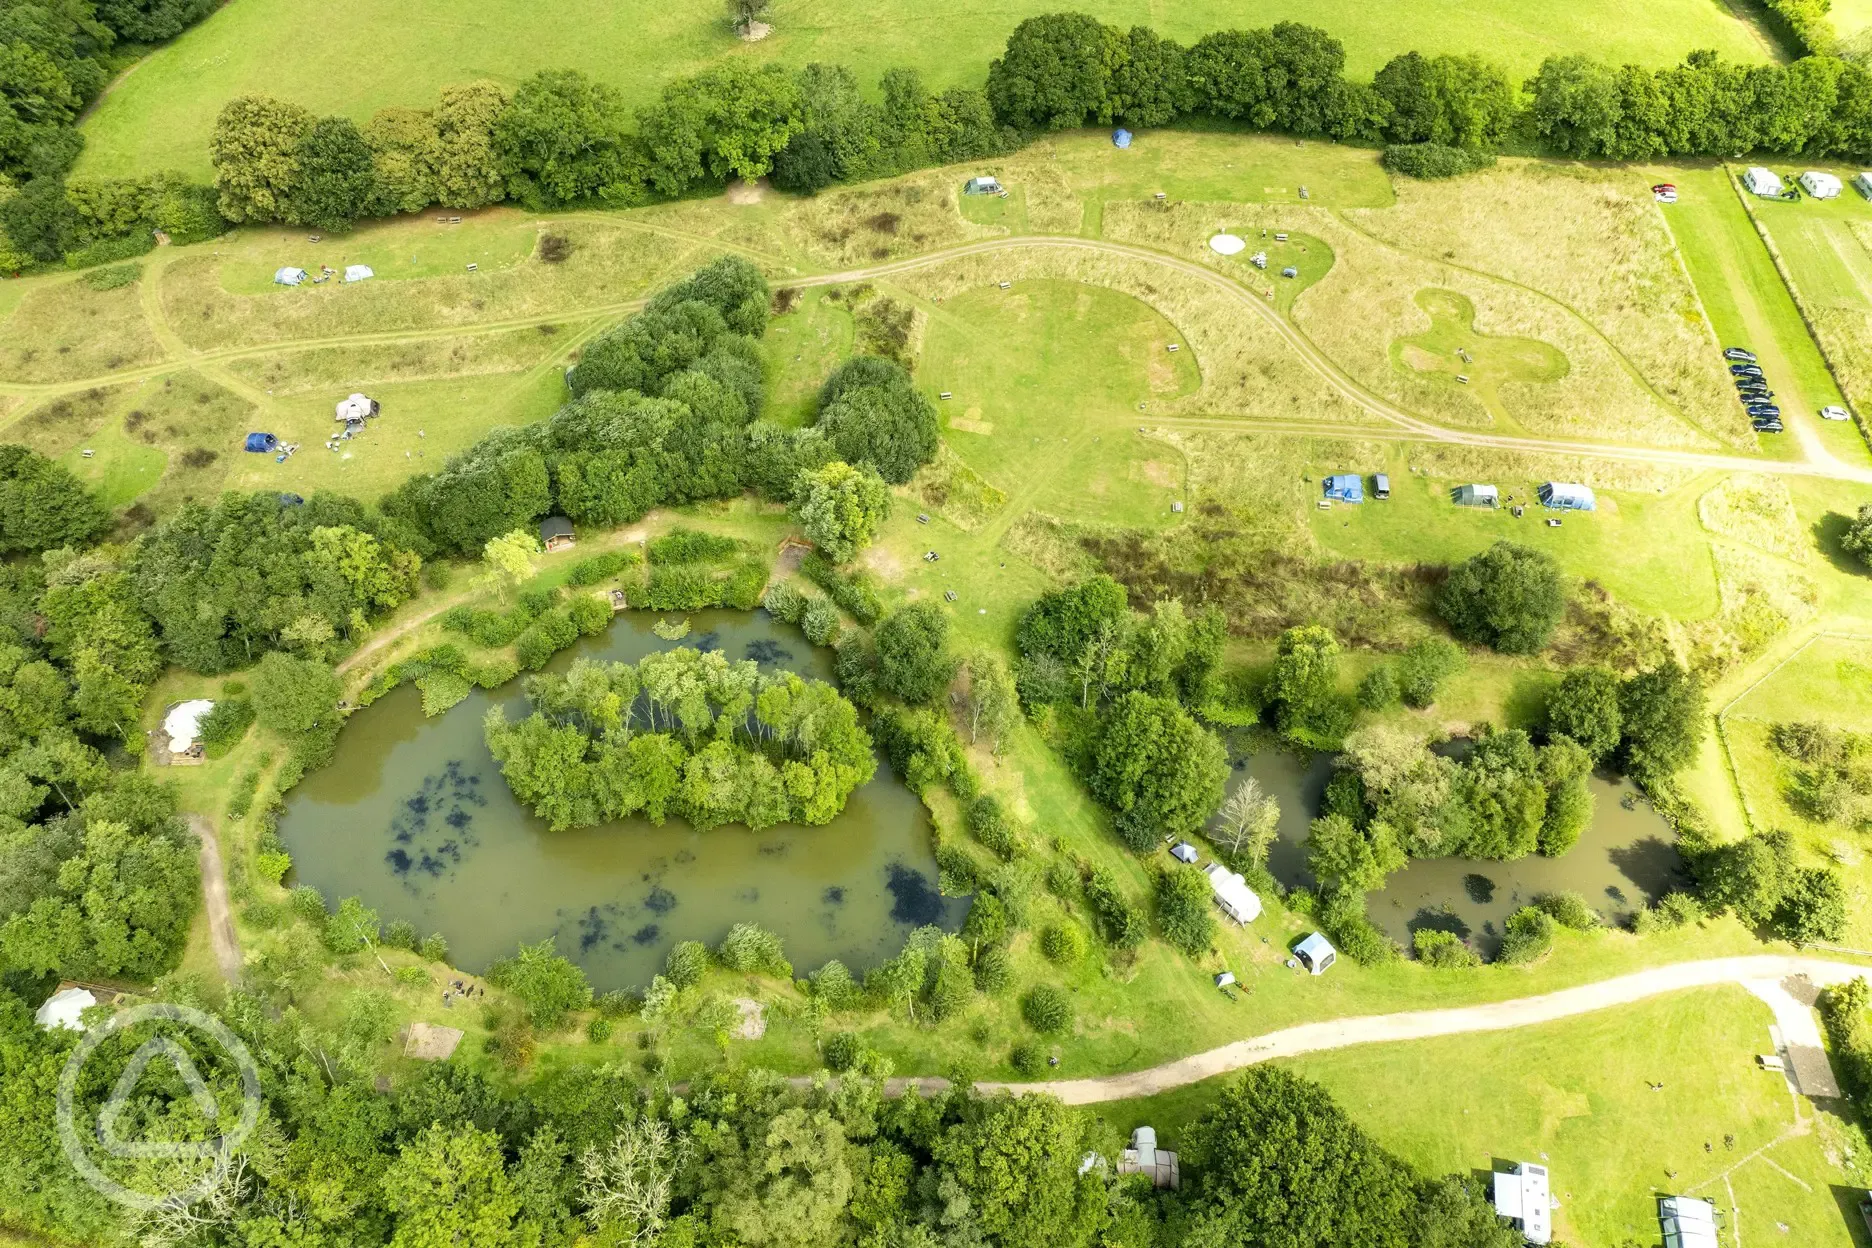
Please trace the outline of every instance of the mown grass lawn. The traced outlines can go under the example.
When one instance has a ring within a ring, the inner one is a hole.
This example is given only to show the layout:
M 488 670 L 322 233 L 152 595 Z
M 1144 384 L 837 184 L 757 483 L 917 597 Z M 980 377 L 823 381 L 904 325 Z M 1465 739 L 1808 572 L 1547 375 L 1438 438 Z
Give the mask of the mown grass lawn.
M 1748 214 L 1736 196 L 1725 169 L 1658 170 L 1679 187 L 1680 201 L 1664 210 L 1698 294 L 1721 344 L 1755 351 L 1784 412 L 1815 427 L 1828 450 L 1857 462 L 1866 458 L 1865 443 L 1851 424 L 1820 421 L 1814 415 L 1821 407 L 1842 402 L 1838 388 Z M 1791 427 L 1787 433 L 1757 437 L 1765 454 L 1795 457 L 1798 447 Z
M 1738 1214 L 1750 1240 L 1845 1248 L 1856 1243 L 1828 1184 L 1864 1183 L 1825 1157 L 1850 1145 L 1864 1166 L 1864 1138 L 1829 1110 L 1792 1097 L 1781 1077 L 1758 1070 L 1753 1055 L 1769 1050 L 1770 1009 L 1737 986 L 1690 991 L 1538 1027 L 1321 1053 L 1283 1064 L 1325 1085 L 1350 1115 L 1387 1147 L 1431 1174 L 1487 1172 L 1496 1160 L 1526 1160 L 1550 1166 L 1557 1237 L 1569 1243 L 1613 1246 L 1656 1242 L 1655 1195 L 1681 1193 L 1714 1199 L 1733 1227 Z M 1089 1110 L 1115 1134 L 1150 1122 L 1165 1147 L 1176 1148 L 1179 1129 L 1202 1113 L 1222 1081 L 1215 1080 L 1163 1095 Z
M 979 83 L 1020 19 L 1050 8 L 1024 0 L 1000 0 L 988 5 L 891 3 L 862 9 L 825 0 L 781 0 L 771 11 L 772 35 L 755 46 L 738 42 L 720 5 L 667 5 L 648 0 L 556 0 L 549 4 L 493 0 L 468 8 L 442 0 L 340 0 L 312 7 L 275 0 L 237 0 L 140 64 L 103 99 L 85 127 L 84 175 L 122 176 L 172 168 L 200 177 L 208 173 L 207 144 L 215 114 L 228 98 L 260 91 L 362 121 L 384 105 L 431 106 L 443 85 L 486 77 L 511 84 L 541 68 L 579 68 L 618 87 L 632 107 L 652 100 L 664 82 L 730 55 L 797 66 L 815 60 L 850 64 L 869 82 L 892 65 L 915 65 L 933 88 Z M 1637 10 L 1610 0 L 1591 0 L 1562 9 L 1486 0 L 1455 13 L 1428 0 L 1402 0 L 1385 6 L 1281 0 L 1247 11 L 1213 0 L 1163 11 L 1119 0 L 1098 0 L 1084 9 L 1117 26 L 1148 24 L 1185 43 L 1213 29 L 1296 20 L 1325 27 L 1347 44 L 1350 73 L 1365 76 L 1402 51 L 1479 51 L 1505 64 L 1514 78 L 1533 72 L 1545 56 L 1584 51 L 1615 63 L 1672 64 L 1694 48 L 1714 47 L 1733 60 L 1759 61 L 1766 55 L 1745 24 L 1715 0 L 1653 0 Z
M 1694 485 L 1662 494 L 1598 490 L 1599 510 L 1587 513 L 1549 512 L 1538 505 L 1534 481 L 1494 478 L 1504 502 L 1500 509 L 1456 506 L 1449 492 L 1463 482 L 1411 473 L 1409 448 L 1391 450 L 1384 464 L 1313 465 L 1315 479 L 1333 471 L 1367 473 L 1367 500 L 1361 505 L 1334 504 L 1330 510 L 1315 510 L 1310 517 L 1313 536 L 1325 550 L 1337 555 L 1398 563 L 1459 560 L 1504 539 L 1547 551 L 1572 575 L 1597 580 L 1626 602 L 1681 619 L 1697 619 L 1713 613 L 1718 608 L 1714 564 L 1697 521 Z M 1388 470 L 1392 497 L 1384 502 L 1372 498 L 1369 475 Z M 1526 505 L 1522 518 L 1512 516 L 1510 505 Z M 1547 518 L 1560 518 L 1560 528 L 1548 527 Z

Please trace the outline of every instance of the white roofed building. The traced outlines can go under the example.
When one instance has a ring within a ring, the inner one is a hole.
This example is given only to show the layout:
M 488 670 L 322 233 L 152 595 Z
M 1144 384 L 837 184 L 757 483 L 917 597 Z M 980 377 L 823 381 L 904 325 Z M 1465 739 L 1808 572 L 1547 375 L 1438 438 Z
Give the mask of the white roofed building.
M 1510 1171 L 1496 1171 L 1493 1175 L 1493 1203 L 1497 1214 L 1508 1220 L 1520 1231 L 1529 1244 L 1544 1245 L 1551 1243 L 1551 1202 L 1547 1167 L 1520 1161 Z
M 1215 901 L 1230 917 L 1241 923 L 1250 922 L 1259 917 L 1262 911 L 1262 905 L 1257 895 L 1247 885 L 1243 876 L 1229 870 L 1220 863 L 1212 863 L 1203 870 L 1209 880 Z

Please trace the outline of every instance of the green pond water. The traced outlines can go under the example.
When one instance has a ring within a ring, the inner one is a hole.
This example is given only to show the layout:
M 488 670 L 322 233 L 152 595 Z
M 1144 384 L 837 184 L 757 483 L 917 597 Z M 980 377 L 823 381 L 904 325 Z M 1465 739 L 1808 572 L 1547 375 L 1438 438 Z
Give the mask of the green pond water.
M 480 691 L 442 716 L 424 719 L 417 689 L 402 687 L 349 719 L 332 764 L 309 776 L 290 794 L 279 831 L 294 859 L 294 882 L 313 884 L 331 900 L 357 894 L 383 915 L 447 937 L 453 963 L 477 972 L 523 943 L 553 936 L 559 951 L 580 964 L 598 989 L 646 984 L 678 940 L 718 941 L 734 922 L 751 921 L 779 933 L 799 974 L 837 957 L 858 971 L 894 954 L 911 928 L 923 924 L 958 925 L 967 903 L 939 897 L 926 810 L 881 760 L 874 780 L 853 794 L 841 815 L 823 827 L 778 826 L 758 833 L 734 825 L 701 832 L 674 818 L 658 829 L 641 818 L 554 834 L 517 804 L 483 742 L 481 723 L 489 704 L 507 705 L 510 718 L 525 713 L 520 680 L 489 693 Z M 726 656 L 829 681 L 832 656 L 763 612 L 708 611 L 691 615 L 691 635 L 674 643 L 653 634 L 654 615 L 623 613 L 605 635 L 585 640 L 553 660 L 554 671 L 581 657 L 634 662 L 653 651 L 681 645 L 721 650 Z
M 1379 928 L 1408 948 L 1416 929 L 1434 927 L 1457 932 L 1487 957 L 1495 954 L 1507 917 L 1542 893 L 1568 891 L 1580 893 L 1608 923 L 1618 923 L 1673 888 L 1688 885 L 1672 830 L 1626 780 L 1595 774 L 1588 782 L 1595 798 L 1594 821 L 1571 851 L 1555 859 L 1532 855 L 1510 862 L 1449 858 L 1415 859 L 1389 877 L 1384 888 L 1367 895 L 1367 913 Z M 1304 841 L 1333 769 L 1332 755 L 1315 755 L 1308 761 L 1284 752 L 1261 752 L 1239 764 L 1230 788 L 1251 776 L 1280 803 L 1279 838 L 1270 850 L 1268 869 L 1283 886 L 1317 886 L 1306 862 Z

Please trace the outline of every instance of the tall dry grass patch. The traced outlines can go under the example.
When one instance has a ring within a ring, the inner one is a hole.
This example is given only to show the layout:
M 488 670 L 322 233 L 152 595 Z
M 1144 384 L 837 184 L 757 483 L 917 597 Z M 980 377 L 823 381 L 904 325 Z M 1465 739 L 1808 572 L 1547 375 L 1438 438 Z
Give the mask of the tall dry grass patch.
M 1321 240 L 1334 251 L 1331 268 L 1297 298 L 1291 315 L 1296 326 L 1355 380 L 1388 400 L 1420 416 L 1451 426 L 1607 438 L 1661 446 L 1709 446 L 1712 440 L 1687 423 L 1641 383 L 1592 327 L 1557 301 L 1530 289 L 1401 250 L 1354 228 L 1330 210 L 1296 205 L 1127 203 L 1106 205 L 1105 235 L 1179 252 L 1260 291 L 1283 279 L 1255 271 L 1243 257 L 1220 257 L 1207 246 L 1208 237 L 1223 229 L 1243 233 L 1254 246 L 1262 230 L 1306 233 Z M 1457 291 L 1475 306 L 1474 330 L 1481 334 L 1538 339 L 1566 356 L 1566 375 L 1553 382 L 1502 381 L 1495 389 L 1501 408 L 1492 412 L 1477 389 L 1446 376 L 1419 371 L 1392 358 L 1392 343 L 1431 331 L 1434 321 L 1415 300 L 1419 292 L 1433 288 Z
M 1700 522 L 1713 534 L 1747 544 L 1796 563 L 1808 562 L 1812 548 L 1795 510 L 1789 487 L 1779 478 L 1750 474 L 1737 474 L 1724 479 L 1697 500 Z
M 583 326 L 550 324 L 497 333 L 342 347 L 329 347 L 233 360 L 227 368 L 238 377 L 276 394 L 287 395 L 315 389 L 521 372 L 542 361 L 576 336 Z
M 1165 316 L 1185 339 L 1179 346 L 1195 351 L 1203 382 L 1195 392 L 1179 398 L 1147 401 L 1148 415 L 1256 416 L 1351 424 L 1372 419 L 1319 378 L 1262 319 L 1226 294 L 1197 278 L 1121 255 L 1064 247 L 1024 246 L 990 254 L 966 256 L 895 276 L 893 282 L 925 298 L 939 300 L 998 283 L 1047 278 L 1069 280 L 1112 289 L 1139 299 Z
M 1006 233 L 1003 228 L 967 222 L 960 212 L 960 184 L 949 170 L 933 170 L 888 182 L 830 191 L 799 203 L 783 219 L 781 227 L 787 240 L 812 259 L 837 267 L 865 266 Z
M 642 230 L 569 220 L 554 229 L 574 242 L 570 258 L 561 263 L 543 263 L 535 256 L 500 270 L 435 277 L 281 289 L 261 295 L 234 295 L 221 286 L 218 261 L 209 256 L 189 256 L 170 265 L 163 278 L 162 307 L 171 327 L 191 345 L 205 349 L 368 334 L 445 328 L 610 307 L 643 297 L 714 255 L 714 249 Z
M 1401 251 L 1479 271 L 1528 286 L 1560 302 L 1597 328 L 1682 419 L 1733 445 L 1753 446 L 1753 437 L 1732 396 L 1715 341 L 1659 208 L 1634 177 L 1613 179 L 1596 170 L 1512 159 L 1484 173 L 1447 181 L 1397 180 L 1398 203 L 1391 208 L 1347 210 L 1344 218 Z
M 104 291 L 95 290 L 81 281 L 70 280 L 39 287 L 25 295 L 10 315 L 0 322 L 0 379 L 29 383 L 55 383 L 101 376 L 115 370 L 155 362 L 164 354 L 141 309 L 138 283 Z

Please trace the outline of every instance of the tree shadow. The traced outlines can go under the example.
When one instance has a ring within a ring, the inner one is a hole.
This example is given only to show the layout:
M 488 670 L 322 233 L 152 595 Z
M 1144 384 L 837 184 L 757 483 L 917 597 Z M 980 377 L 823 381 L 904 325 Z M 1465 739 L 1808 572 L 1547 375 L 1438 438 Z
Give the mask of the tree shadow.
M 1867 1215 L 1862 1212 L 1862 1205 L 1869 1203 L 1867 1190 L 1832 1184 L 1830 1190 L 1841 1217 L 1846 1225 L 1853 1244 L 1863 1246 L 1872 1245 L 1872 1227 L 1869 1227 Z
M 1868 566 L 1858 558 L 1845 550 L 1842 544 L 1853 518 L 1831 510 L 1820 517 L 1811 527 L 1812 534 L 1819 548 L 1836 570 L 1846 574 L 1863 576 L 1868 573 Z
M 1692 884 L 1684 860 L 1676 846 L 1660 837 L 1645 837 L 1629 845 L 1610 849 L 1607 857 L 1620 874 L 1642 894 L 1642 905 L 1652 904 L 1675 887 L 1687 888 Z M 1629 904 L 1629 898 L 1621 888 L 1617 897 L 1608 888 L 1608 895 L 1622 904 Z

